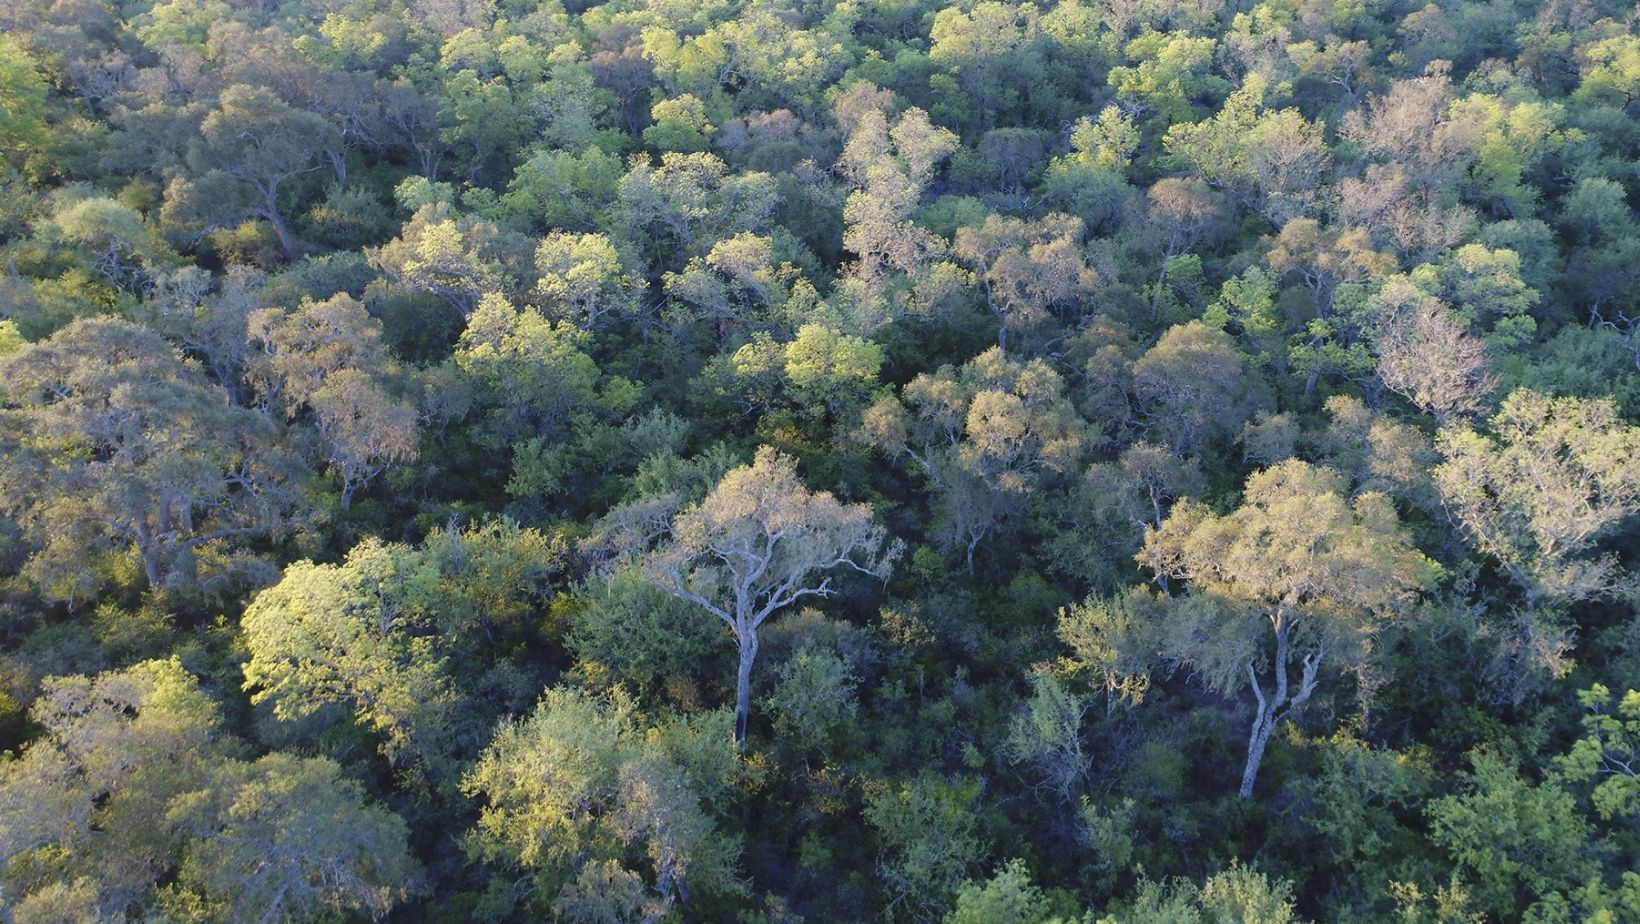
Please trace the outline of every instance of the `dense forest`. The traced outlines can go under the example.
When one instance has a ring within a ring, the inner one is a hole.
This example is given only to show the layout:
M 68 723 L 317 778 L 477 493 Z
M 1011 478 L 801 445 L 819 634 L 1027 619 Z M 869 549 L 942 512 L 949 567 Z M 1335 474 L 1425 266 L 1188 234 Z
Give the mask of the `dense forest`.
M 1640 215 L 1640 8 L 1608 0 L 0 0 L 0 922 L 942 922 L 946 924 L 1640 922 Z

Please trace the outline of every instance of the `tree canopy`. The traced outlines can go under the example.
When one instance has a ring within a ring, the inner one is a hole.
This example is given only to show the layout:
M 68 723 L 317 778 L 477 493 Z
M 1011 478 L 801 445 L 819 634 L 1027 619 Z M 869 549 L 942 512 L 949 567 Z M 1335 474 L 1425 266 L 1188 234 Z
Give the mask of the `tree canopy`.
M 1640 139 L 1640 14 L 1620 0 L 0 0 L 0 922 L 961 922 L 1640 922 Z

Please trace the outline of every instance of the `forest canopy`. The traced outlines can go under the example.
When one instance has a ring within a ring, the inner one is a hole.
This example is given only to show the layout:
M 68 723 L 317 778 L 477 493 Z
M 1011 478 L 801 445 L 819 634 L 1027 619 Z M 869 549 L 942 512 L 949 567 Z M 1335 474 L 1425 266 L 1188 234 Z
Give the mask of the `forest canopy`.
M 6 0 L 0 4 L 0 922 L 857 922 L 1640 922 L 1640 77 L 1640 11 L 1614 0 Z

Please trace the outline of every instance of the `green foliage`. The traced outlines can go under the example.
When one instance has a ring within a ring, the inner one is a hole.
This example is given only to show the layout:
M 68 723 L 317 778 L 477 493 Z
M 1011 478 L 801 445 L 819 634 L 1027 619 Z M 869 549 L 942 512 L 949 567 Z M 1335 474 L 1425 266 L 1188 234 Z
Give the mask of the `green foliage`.
M 1589 851 L 1590 825 L 1580 817 L 1573 795 L 1553 783 L 1533 784 L 1500 755 L 1480 751 L 1472 756 L 1473 770 L 1468 774 L 1463 794 L 1436 798 L 1428 807 L 1432 839 L 1447 851 L 1469 884 L 1478 909 L 1489 914 L 1500 914 L 1579 887 L 1598 869 Z
M 47 137 L 46 106 L 48 88 L 33 59 L 14 37 L 0 35 L 0 59 L 5 62 L 0 68 L 0 153 L 11 159 L 17 159 L 30 153 L 44 143 Z
M 945 924 L 1039 924 L 1048 919 L 1048 907 L 1040 889 L 1033 884 L 1028 870 L 1022 861 L 1014 859 L 1001 866 L 993 877 L 983 882 L 968 881 L 958 890 L 953 911 L 944 918 Z
M 628 890 L 611 887 L 636 877 L 645 885 L 644 913 L 658 916 L 693 891 L 734 893 L 740 886 L 734 872 L 740 847 L 734 838 L 719 831 L 711 809 L 728 797 L 737 764 L 725 711 L 648 727 L 636 713 L 634 703 L 617 692 L 598 699 L 572 688 L 549 688 L 533 712 L 519 721 L 503 723 L 495 739 L 462 781 L 463 790 L 480 803 L 482 814 L 469 842 L 471 851 L 518 868 L 542 887 L 529 902 L 541 908 L 578 909 L 581 916 L 620 898 Z
M 1585 734 L 1559 762 L 1558 770 L 1570 782 L 1595 782 L 1590 799 L 1598 815 L 1605 820 L 1635 815 L 1640 809 L 1640 778 L 1636 769 L 1636 759 L 1640 752 L 1640 694 L 1630 690 L 1621 695 L 1613 710 L 1611 693 L 1604 685 L 1597 684 L 1579 693 L 1579 699 L 1590 713 L 1582 719 Z
M 875 829 L 879 846 L 876 874 L 891 896 L 891 906 L 917 919 L 938 919 L 963 883 L 972 866 L 982 858 L 984 847 L 971 806 L 978 788 L 971 780 L 952 783 L 927 774 L 900 785 L 886 785 L 868 796 L 864 819 Z
M 857 715 L 858 703 L 855 689 L 859 680 L 850 673 L 849 665 L 837 653 L 805 643 L 779 669 L 775 687 L 769 700 L 777 733 L 799 748 L 818 749 L 840 728 L 852 722 Z
M 1099 920 L 1103 924 L 1124 924 L 1128 922 L 1166 922 L 1170 924 L 1229 924 L 1233 922 L 1257 921 L 1275 924 L 1298 924 L 1301 920 L 1293 909 L 1290 884 L 1279 881 L 1272 883 L 1264 874 L 1249 868 L 1232 865 L 1229 869 L 1211 876 L 1200 886 L 1188 880 L 1176 880 L 1165 885 L 1152 882 L 1143 883 L 1131 909 Z
M 275 718 L 288 722 L 310 716 L 330 703 L 342 706 L 380 738 L 382 753 L 394 764 L 413 768 L 436 784 L 450 782 L 457 751 L 474 727 L 489 722 L 498 706 L 520 701 L 507 672 L 490 669 L 495 647 L 528 641 L 527 619 L 548 596 L 548 584 L 566 550 L 541 533 L 500 522 L 433 536 L 420 548 L 368 539 L 354 548 L 339 566 L 299 562 L 288 567 L 278 583 L 260 593 L 245 611 L 242 626 L 250 657 L 243 670 L 252 703 L 271 702 Z M 479 705 L 492 697 L 501 703 Z
M 1640 662 L 1640 222 L 1635 218 L 1640 39 L 1622 2 L 809 0 L 411 0 L 0 1 L 0 749 L 0 919 L 13 922 L 417 920 L 518 922 L 1193 921 L 1621 922 L 1640 919 L 1633 673 Z
M 111 921 L 144 910 L 199 921 L 308 919 L 326 913 L 359 911 L 378 917 L 420 890 L 420 868 L 408 851 L 406 825 L 398 816 L 366 801 L 364 791 L 329 760 L 272 753 L 252 763 L 238 759 L 243 747 L 225 734 L 217 707 L 176 660 L 143 662 L 121 672 L 49 679 L 33 715 L 46 734 L 0 767 L 0 876 L 36 920 L 52 920 L 47 914 Z

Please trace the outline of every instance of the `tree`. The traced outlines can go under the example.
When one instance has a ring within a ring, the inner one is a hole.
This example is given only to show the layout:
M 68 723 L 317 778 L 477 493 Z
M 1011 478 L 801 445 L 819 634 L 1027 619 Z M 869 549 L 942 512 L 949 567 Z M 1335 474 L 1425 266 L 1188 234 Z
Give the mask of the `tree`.
M 956 134 L 932 124 L 926 112 L 913 106 L 891 121 L 886 111 L 893 95 L 878 96 L 864 84 L 838 100 L 839 110 L 858 98 L 865 108 L 843 120 L 849 133 L 837 166 L 853 188 L 844 205 L 843 248 L 857 258 L 845 271 L 844 283 L 852 298 L 863 305 L 879 306 L 866 314 L 893 317 L 896 286 L 920 278 L 940 263 L 947 243 L 910 219 L 935 170 L 960 146 Z
M 779 668 L 777 682 L 770 698 L 776 731 L 783 737 L 793 742 L 799 750 L 820 750 L 835 731 L 848 725 L 856 718 L 858 706 L 856 690 L 859 680 L 846 660 L 836 652 L 815 642 L 806 642 Z
M 241 379 L 247 351 L 247 328 L 249 315 L 262 307 L 267 279 L 263 273 L 237 264 L 218 277 L 192 265 L 157 276 L 144 311 L 146 323 L 201 360 L 216 382 L 228 391 L 235 404 L 247 403 Z
M 1469 335 L 1447 306 L 1435 297 L 1425 294 L 1403 276 L 1389 279 L 1372 300 L 1378 319 L 1374 346 L 1378 355 L 1378 374 L 1385 386 L 1435 417 L 1443 425 L 1456 418 L 1480 413 L 1494 386 L 1484 342 Z
M 1332 160 L 1323 139 L 1321 125 L 1306 121 L 1297 109 L 1272 110 L 1263 105 L 1268 82 L 1261 75 L 1250 75 L 1214 116 L 1198 123 L 1174 125 L 1168 130 L 1165 141 L 1168 152 L 1187 161 L 1206 182 L 1227 192 L 1245 206 L 1256 210 L 1276 229 L 1315 210 L 1317 196 Z
M 1158 575 L 1189 581 L 1194 594 L 1173 603 L 1166 631 L 1168 658 L 1187 665 L 1213 687 L 1226 692 L 1240 689 L 1245 677 L 1257 701 L 1239 795 L 1250 799 L 1264 752 L 1275 726 L 1309 699 L 1320 681 L 1321 662 L 1329 655 L 1346 666 L 1358 666 L 1368 657 L 1371 637 L 1383 621 L 1405 611 L 1433 581 L 1437 567 L 1417 551 L 1386 497 L 1368 492 L 1349 502 L 1345 481 L 1332 470 L 1292 459 L 1248 477 L 1242 507 L 1222 517 L 1198 502 L 1180 502 L 1160 528 L 1147 529 L 1145 547 L 1138 558 Z M 1260 677 L 1261 663 L 1273 672 L 1273 688 Z M 1299 665 L 1302 674 L 1295 688 L 1289 671 Z
M 419 547 L 368 539 L 354 547 L 339 565 L 294 562 L 279 581 L 256 596 L 241 620 L 249 658 L 244 667 L 245 685 L 254 703 L 269 702 L 276 720 L 296 720 L 338 705 L 377 736 L 389 762 L 437 785 L 454 783 L 455 762 L 498 712 L 526 704 L 536 688 L 533 675 L 517 676 L 517 667 L 502 662 L 502 653 L 535 641 L 529 616 L 545 608 L 566 549 L 553 537 L 503 521 L 435 532 Z
M 380 342 L 382 326 L 360 303 L 344 293 L 321 302 L 306 300 L 294 311 L 271 308 L 253 312 L 248 319 L 248 338 L 262 349 L 249 374 L 264 404 L 283 403 L 289 417 L 306 408 L 329 449 L 327 460 L 341 482 L 341 509 L 348 510 L 355 492 L 391 466 L 415 458 L 419 433 L 416 408 L 390 393 L 390 366 Z
M 764 446 L 751 464 L 730 470 L 702 502 L 676 515 L 668 537 L 648 562 L 652 579 L 670 593 L 696 604 L 725 623 L 733 634 L 739 650 L 734 737 L 738 744 L 745 741 L 750 707 L 751 674 L 759 648 L 758 630 L 775 613 L 808 596 L 832 596 L 837 569 L 849 569 L 885 580 L 900 552 L 899 543 L 889 543 L 882 527 L 875 525 L 869 505 L 842 505 L 828 492 L 812 492 L 798 479 L 794 460 Z
M 281 581 L 257 595 L 243 615 L 242 626 L 249 657 L 243 672 L 252 703 L 271 702 L 276 719 L 292 720 L 312 715 L 328 705 L 339 704 L 381 738 L 381 750 L 390 761 L 440 773 L 457 698 L 434 644 L 426 614 L 404 604 L 404 587 L 413 566 L 409 548 L 370 540 L 352 549 L 341 566 L 297 562 L 286 569 Z
M 666 152 L 657 168 L 646 159 L 634 159 L 628 172 L 619 180 L 617 218 L 625 239 L 637 245 L 650 268 L 676 267 L 694 257 L 705 257 L 717 243 L 746 232 L 765 233 L 777 202 L 773 178 L 763 173 L 732 173 L 724 162 L 713 154 Z
M 362 787 L 328 758 L 303 758 L 276 752 L 251 763 L 231 763 L 210 781 L 210 787 L 178 800 L 172 810 L 192 841 L 181 862 L 178 876 L 183 888 L 200 896 L 213 915 L 225 921 L 301 921 L 319 915 L 358 912 L 378 921 L 403 900 L 420 892 L 420 867 L 408 849 L 408 827 L 400 817 L 367 801 Z
M 550 687 L 530 715 L 500 724 L 495 737 L 462 781 L 463 791 L 481 802 L 481 815 L 469 842 L 477 855 L 522 869 L 535 885 L 534 907 L 580 921 L 634 920 L 657 921 L 698 893 L 736 893 L 742 888 L 735 876 L 739 841 L 719 830 L 711 808 L 723 804 L 738 764 L 727 734 L 728 715 L 721 712 L 648 724 L 619 690 L 600 699 L 572 687 Z M 623 905 L 631 916 L 615 918 Z
M 1016 858 L 1000 866 L 994 876 L 982 882 L 970 880 L 957 890 L 954 910 L 944 918 L 944 924 L 1042 924 L 1049 921 L 1049 905 L 1042 892 L 1032 881 L 1030 873 L 1023 861 Z
M 964 549 L 969 573 L 973 574 L 975 549 L 1021 501 L 1047 479 L 1070 470 L 1088 449 L 1087 427 L 1066 395 L 1063 379 L 1041 358 L 1024 363 L 1009 359 L 999 347 L 992 347 L 959 368 L 944 366 L 932 374 L 921 373 L 903 388 L 899 399 L 885 396 L 865 412 L 856 438 L 895 457 L 903 455 L 915 463 L 940 493 L 950 541 Z
M 83 252 L 88 262 L 112 285 L 124 292 L 138 292 L 164 264 L 167 250 L 135 209 L 114 199 L 95 197 L 77 200 L 59 209 L 50 220 L 51 227 L 60 238 Z
M 1584 736 L 1574 743 L 1568 753 L 1557 760 L 1556 771 L 1572 783 L 1594 783 L 1589 799 L 1602 820 L 1640 816 L 1640 694 L 1631 689 L 1617 696 L 1614 710 L 1612 691 L 1598 682 L 1586 690 L 1579 691 L 1578 698 L 1587 712 L 1582 718 Z
M 1176 922 L 1180 924 L 1247 922 L 1266 924 L 1301 924 L 1293 903 L 1291 883 L 1281 880 L 1272 881 L 1262 872 L 1232 863 L 1231 867 L 1211 876 L 1199 886 L 1188 880 L 1179 879 L 1165 884 L 1147 880 L 1142 883 L 1131 906 L 1123 911 L 1098 919 L 1098 924 L 1140 924 L 1144 922 Z
M 1134 389 L 1142 404 L 1149 429 L 1165 446 L 1182 455 L 1196 455 L 1238 430 L 1263 402 L 1255 381 L 1247 375 L 1244 359 L 1229 335 L 1198 320 L 1170 328 L 1133 366 Z
M 1554 782 L 1535 784 L 1522 776 L 1519 769 L 1497 753 L 1478 751 L 1470 755 L 1473 769 L 1464 776 L 1462 791 L 1430 801 L 1426 809 L 1433 842 L 1445 850 L 1468 881 L 1478 908 L 1489 915 L 1508 915 L 1558 893 L 1560 901 L 1592 879 L 1598 881 L 1599 866 L 1588 846 L 1593 833 L 1571 793 Z
M 879 849 L 877 874 L 889 892 L 889 907 L 920 920 L 937 920 L 984 852 L 984 842 L 976 829 L 979 823 L 972 806 L 979 789 L 975 781 L 948 782 L 931 772 L 899 784 L 880 784 L 868 796 L 864 816 L 877 834 Z
M 494 450 L 508 449 L 525 433 L 561 438 L 574 414 L 601 410 L 624 411 L 629 407 L 636 387 L 619 378 L 604 379 L 596 362 L 585 352 L 590 334 L 566 322 L 551 322 L 534 308 L 518 309 L 500 295 L 487 295 L 480 302 L 456 346 L 454 361 L 461 373 L 472 382 L 488 413 L 479 430 L 479 439 Z
M 543 239 L 535 254 L 536 269 L 541 273 L 535 292 L 544 302 L 545 314 L 554 320 L 572 323 L 585 330 L 594 330 L 607 323 L 608 318 L 621 319 L 635 317 L 639 311 L 640 281 L 624 269 L 620 255 L 608 237 L 602 234 L 579 234 L 556 232 Z
M 100 318 L 77 321 L 53 335 L 0 361 L 11 405 L 0 412 L 7 424 L 0 448 L 7 462 L 0 474 L 0 501 L 33 545 L 29 567 L 48 594 L 73 599 L 87 594 L 98 575 L 87 567 L 87 555 L 134 553 L 149 587 L 192 584 L 212 571 L 232 573 L 233 559 L 206 554 L 234 540 L 277 533 L 296 501 L 303 471 L 281 444 L 278 429 L 258 413 L 229 405 L 224 394 L 158 335 L 128 322 Z
M 0 878 L 39 910 L 50 898 L 68 903 L 57 919 L 120 920 L 131 914 L 180 912 L 196 920 L 296 921 L 357 911 L 378 919 L 419 889 L 420 869 L 408 850 L 406 825 L 397 816 L 366 801 L 361 787 L 329 760 L 273 753 L 251 764 L 238 759 L 243 749 L 224 732 L 217 706 L 175 659 L 145 662 L 96 676 L 48 679 L 33 713 L 46 732 L 17 758 L 0 763 Z
M 1115 106 L 1106 106 L 1096 121 L 1085 116 L 1077 121 L 1070 134 L 1071 152 L 1050 161 L 1043 175 L 1041 198 L 1047 207 L 1081 217 L 1090 230 L 1109 232 L 1123 218 L 1127 201 L 1134 193 L 1124 174 L 1140 144 L 1139 132 L 1132 119 Z
M 1151 306 L 1151 320 L 1156 320 L 1162 293 L 1172 260 L 1187 253 L 1212 234 L 1221 221 L 1221 210 L 1218 198 L 1202 181 L 1167 178 L 1158 181 L 1147 192 L 1147 216 L 1162 238 L 1162 265 L 1152 293 Z
M 501 290 L 505 275 L 500 253 L 504 248 L 501 232 L 493 224 L 467 216 L 452 215 L 448 205 L 440 201 L 421 205 L 405 225 L 399 237 L 373 250 L 365 250 L 371 262 L 391 279 L 408 288 L 432 293 L 445 301 L 465 318 L 473 314 L 483 296 Z
M 340 504 L 344 511 L 349 509 L 356 492 L 392 466 L 412 461 L 418 453 L 419 433 L 417 408 L 392 396 L 377 378 L 362 370 L 345 368 L 327 377 L 323 386 L 307 400 L 313 412 L 316 428 L 329 447 L 327 459 L 341 486 Z
M 15 38 L 8 34 L 0 37 L 0 85 L 0 146 L 0 156 L 10 160 L 26 155 L 45 140 L 47 131 L 46 116 L 47 85 L 39 72 L 33 59 Z
M 856 412 L 864 404 L 877 380 L 883 361 L 882 349 L 869 340 L 840 333 L 830 328 L 815 324 L 804 324 L 782 350 L 784 375 L 803 407 L 829 412 L 834 419 L 842 419 L 846 413 Z
M 1024 76 L 1041 67 L 1038 51 L 1028 37 L 1038 28 L 1036 11 L 992 1 L 975 4 L 969 11 L 953 8 L 942 9 L 935 16 L 929 32 L 930 41 L 929 58 L 935 64 L 948 68 L 965 93 L 975 101 L 980 128 L 990 128 L 999 112 L 1015 108 Z
M 1476 135 L 1473 124 L 1451 105 L 1453 96 L 1447 69 L 1432 67 L 1426 75 L 1392 82 L 1387 92 L 1368 98 L 1365 106 L 1353 109 L 1343 118 L 1339 133 L 1346 139 L 1359 144 L 1371 156 L 1387 158 L 1396 170 L 1403 171 L 1414 193 L 1424 202 L 1434 199 L 1474 162 Z
M 1089 466 L 1054 513 L 1061 532 L 1050 541 L 1049 550 L 1054 568 L 1109 590 L 1128 580 L 1127 570 L 1142 543 L 1144 528 L 1159 525 L 1176 499 L 1204 494 L 1207 481 L 1197 461 L 1184 459 L 1164 447 L 1142 441 L 1124 450 L 1115 462 L 1098 462 Z
M 1443 431 L 1437 444 L 1446 461 L 1434 468 L 1435 482 L 1445 503 L 1475 548 L 1496 560 L 1521 592 L 1527 610 L 1619 595 L 1634 586 L 1634 577 L 1623 570 L 1614 554 L 1597 552 L 1600 541 L 1616 533 L 1640 510 L 1640 428 L 1627 424 L 1609 399 L 1556 398 L 1526 390 L 1516 390 L 1490 422 L 1491 436 L 1460 426 Z
M 1365 343 L 1370 315 L 1361 307 L 1361 287 L 1370 279 L 1393 272 L 1396 266 L 1392 256 L 1373 249 L 1371 237 L 1360 228 L 1323 227 L 1313 219 L 1296 218 L 1285 225 L 1268 253 L 1269 266 L 1278 273 L 1295 275 L 1314 296 L 1316 316 L 1292 338 L 1288 353 L 1295 370 L 1307 374 L 1303 397 L 1310 399 L 1323 373 L 1353 377 L 1369 374 L 1373 364 Z
M 770 237 L 744 232 L 715 244 L 705 256 L 690 259 L 681 272 L 664 274 L 663 281 L 667 296 L 674 301 L 670 313 L 674 323 L 684 320 L 709 323 L 720 338 L 730 333 L 749 330 L 761 332 L 770 326 L 775 311 L 788 302 L 795 273 L 790 265 L 775 266 L 773 241 Z
M 12 894 L 24 894 L 53 880 L 53 864 L 40 862 L 43 852 L 60 851 L 65 859 L 60 875 L 68 883 L 83 875 L 94 884 L 101 912 L 118 914 L 144 897 L 174 864 L 181 843 L 175 825 L 167 818 L 170 802 L 206 784 L 214 767 L 237 756 L 236 744 L 226 737 L 216 707 L 176 660 L 142 662 L 122 671 L 47 679 L 31 712 L 45 734 L 15 759 L 0 765 L 0 856 Z
M 280 199 L 287 183 L 318 166 L 314 163 L 319 154 L 336 145 L 336 129 L 322 117 L 290 107 L 265 88 L 233 84 L 222 91 L 217 108 L 202 121 L 198 138 L 188 151 L 188 162 L 208 186 L 197 191 L 200 209 L 220 215 L 248 215 L 266 219 L 274 229 L 287 259 L 295 257 L 295 247 L 283 216 Z M 213 194 L 220 189 L 234 194 L 226 201 L 215 201 Z M 227 184 L 213 182 L 212 175 L 226 178 Z
M 1071 327 L 1079 320 L 1084 300 L 1101 285 L 1100 275 L 1092 266 L 1081 240 L 1084 229 L 1081 220 L 1070 215 L 1053 214 L 1029 222 L 996 215 L 988 216 L 983 226 L 959 228 L 951 253 L 974 272 L 990 308 L 999 321 L 998 347 L 1007 350 L 1009 328 L 1032 330 L 1056 314 Z
M 1128 43 L 1123 49 L 1124 56 L 1134 65 L 1111 67 L 1107 80 L 1118 96 L 1131 105 L 1155 111 L 1165 125 L 1187 120 L 1194 113 L 1194 104 L 1229 90 L 1229 83 L 1209 70 L 1216 43 L 1211 37 L 1193 37 L 1186 31 L 1165 32 L 1152 30 Z
M 1091 763 L 1082 746 L 1081 728 L 1088 709 L 1088 704 L 1053 673 L 1038 671 L 1029 676 L 1033 693 L 1009 724 L 1002 748 L 1010 763 L 1028 765 L 1035 778 L 1033 785 L 1051 793 L 1061 808 L 1074 807 Z

